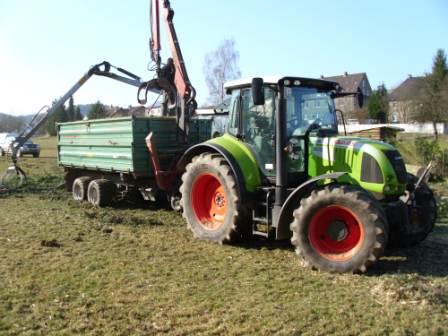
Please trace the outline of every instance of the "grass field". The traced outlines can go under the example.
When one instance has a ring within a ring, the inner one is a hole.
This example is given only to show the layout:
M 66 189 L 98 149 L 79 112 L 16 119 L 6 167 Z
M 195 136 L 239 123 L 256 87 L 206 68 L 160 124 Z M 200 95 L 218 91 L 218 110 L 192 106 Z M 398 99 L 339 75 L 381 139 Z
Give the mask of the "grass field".
M 258 241 L 235 246 L 209 244 L 193 239 L 180 214 L 152 206 L 138 206 L 123 202 L 112 208 L 95 209 L 88 205 L 75 203 L 58 185 L 62 182 L 62 173 L 56 165 L 54 139 L 40 139 L 43 149 L 41 159 L 25 158 L 21 160 L 23 169 L 29 174 L 30 184 L 20 192 L 0 194 L 0 335 L 151 335 L 155 334 L 178 335 L 327 335 L 331 334 L 348 335 L 439 335 L 448 334 L 448 225 L 446 204 L 442 203 L 442 215 L 434 233 L 416 249 L 394 249 L 365 275 L 333 275 L 302 268 L 289 244 Z M 0 171 L 7 167 L 3 157 L 0 161 Z

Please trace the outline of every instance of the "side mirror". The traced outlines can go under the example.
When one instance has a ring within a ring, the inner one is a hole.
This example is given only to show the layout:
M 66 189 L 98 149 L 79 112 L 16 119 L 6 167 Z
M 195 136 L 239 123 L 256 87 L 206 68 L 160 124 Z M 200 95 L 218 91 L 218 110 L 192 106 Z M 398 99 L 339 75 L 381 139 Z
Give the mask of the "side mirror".
M 364 103 L 364 96 L 360 88 L 358 88 L 357 93 L 357 99 L 359 108 L 362 108 Z
M 264 105 L 265 103 L 263 80 L 262 78 L 253 78 L 251 87 L 252 91 L 253 104 L 256 105 Z

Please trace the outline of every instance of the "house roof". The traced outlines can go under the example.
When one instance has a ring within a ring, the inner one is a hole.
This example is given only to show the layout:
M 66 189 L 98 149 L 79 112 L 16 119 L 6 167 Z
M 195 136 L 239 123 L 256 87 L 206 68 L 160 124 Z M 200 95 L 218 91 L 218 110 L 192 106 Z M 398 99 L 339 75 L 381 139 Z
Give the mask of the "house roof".
M 424 83 L 424 77 L 409 77 L 390 93 L 389 98 L 390 101 L 401 101 L 410 100 L 416 97 L 420 92 L 423 87 Z
M 336 82 L 339 83 L 342 88 L 347 92 L 357 92 L 358 89 L 363 79 L 367 77 L 366 73 L 360 73 L 350 74 L 346 73 L 343 75 L 326 77 L 322 76 L 323 79 Z

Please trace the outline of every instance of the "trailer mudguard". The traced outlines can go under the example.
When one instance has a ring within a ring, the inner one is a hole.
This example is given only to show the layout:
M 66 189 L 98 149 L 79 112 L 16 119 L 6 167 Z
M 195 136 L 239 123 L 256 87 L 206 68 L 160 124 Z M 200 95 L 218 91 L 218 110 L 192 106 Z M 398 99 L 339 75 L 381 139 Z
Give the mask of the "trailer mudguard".
M 320 181 L 325 180 L 336 180 L 342 176 L 347 174 L 347 172 L 335 172 L 317 176 L 304 182 L 293 191 L 289 195 L 282 206 L 277 223 L 276 236 L 276 240 L 289 239 L 291 235 L 290 226 L 292 222 L 293 218 L 293 212 L 300 204 L 300 199 L 305 196 L 306 196 L 308 189 L 306 188 Z
M 236 181 L 239 194 L 243 203 L 251 200 L 249 195 L 254 191 L 247 188 L 247 181 L 244 172 L 241 168 L 239 163 L 233 155 L 226 149 L 218 144 L 206 142 L 190 147 L 182 156 L 178 162 L 177 167 L 178 172 L 181 173 L 185 170 L 186 165 L 192 160 L 192 158 L 205 152 L 220 153 L 218 154 L 222 155 L 229 165 L 231 169 Z M 253 168 L 258 170 L 258 167 Z

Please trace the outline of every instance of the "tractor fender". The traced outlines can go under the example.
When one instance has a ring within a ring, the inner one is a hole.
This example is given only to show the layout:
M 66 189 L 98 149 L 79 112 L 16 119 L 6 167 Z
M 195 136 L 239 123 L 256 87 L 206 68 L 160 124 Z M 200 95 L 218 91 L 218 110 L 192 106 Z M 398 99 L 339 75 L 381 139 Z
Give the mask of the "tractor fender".
M 226 161 L 230 167 L 235 178 L 237 184 L 237 188 L 242 202 L 250 200 L 249 193 L 246 189 L 244 185 L 244 176 L 237 162 L 234 158 L 226 149 L 221 146 L 217 144 L 211 143 L 202 143 L 193 146 L 188 149 L 182 156 L 179 160 L 177 164 L 177 170 L 179 174 L 182 174 L 186 167 L 189 162 L 191 162 L 192 158 L 205 152 L 219 153 Z
M 317 176 L 308 180 L 300 185 L 292 192 L 289 195 L 283 204 L 278 218 L 276 234 L 276 240 L 289 239 L 291 234 L 290 229 L 290 225 L 293 219 L 293 211 L 299 206 L 301 198 L 307 195 L 308 189 L 311 185 L 316 184 L 318 181 L 330 179 L 331 180 L 335 180 L 348 173 L 346 172 L 335 172 Z

